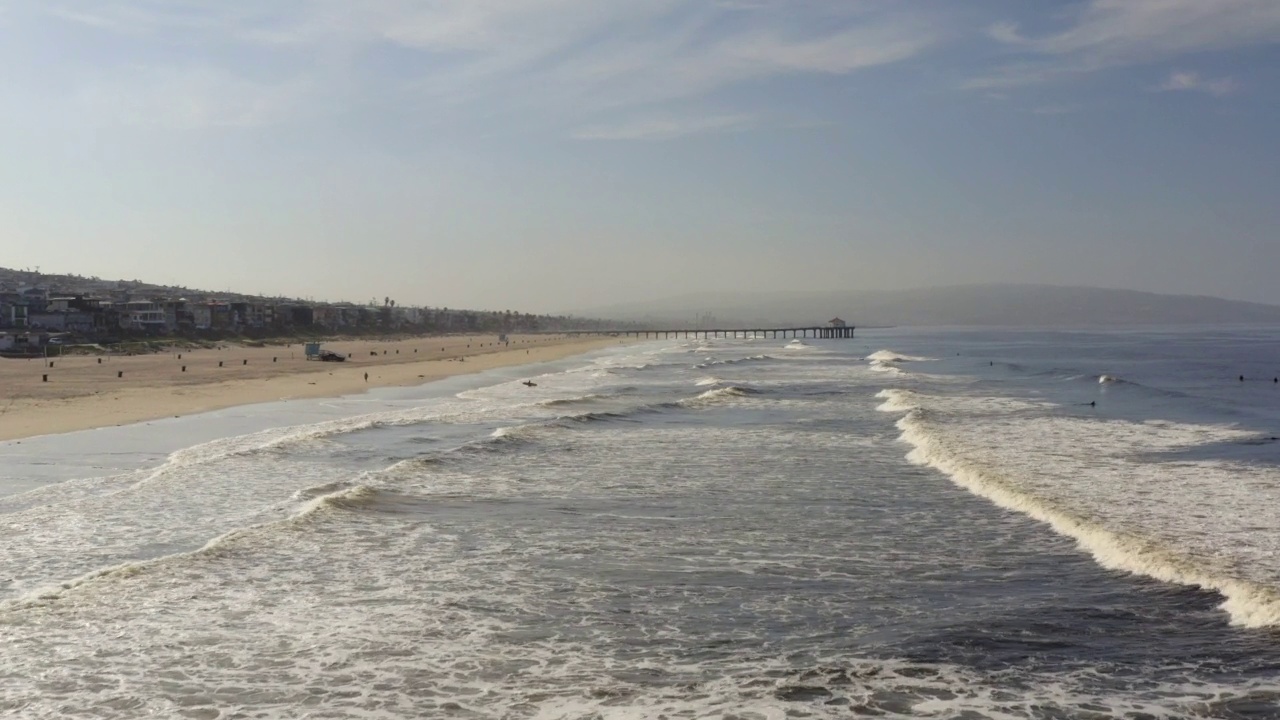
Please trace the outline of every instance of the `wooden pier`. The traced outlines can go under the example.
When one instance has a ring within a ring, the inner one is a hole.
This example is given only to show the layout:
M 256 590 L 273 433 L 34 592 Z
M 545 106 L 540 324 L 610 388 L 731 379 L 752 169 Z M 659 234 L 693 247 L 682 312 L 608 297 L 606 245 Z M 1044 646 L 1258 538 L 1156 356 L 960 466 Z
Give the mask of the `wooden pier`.
M 780 338 L 849 339 L 854 337 L 855 326 L 816 326 L 812 327 L 739 329 L 631 329 L 584 331 L 573 331 L 562 334 L 573 336 L 588 336 L 593 335 L 657 339 L 704 338 L 745 339 L 760 338 L 775 339 Z

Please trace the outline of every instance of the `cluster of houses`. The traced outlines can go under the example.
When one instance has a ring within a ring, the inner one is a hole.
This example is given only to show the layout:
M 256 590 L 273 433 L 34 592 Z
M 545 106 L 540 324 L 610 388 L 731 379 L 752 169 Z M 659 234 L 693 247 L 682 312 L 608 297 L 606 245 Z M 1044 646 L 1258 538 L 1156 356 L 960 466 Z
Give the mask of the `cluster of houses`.
M 0 352 L 28 351 L 51 342 L 109 342 L 120 339 L 155 336 L 220 337 L 238 336 L 267 337 L 301 333 L 366 334 L 385 332 L 443 333 L 484 332 L 507 333 L 587 329 L 591 322 L 568 317 L 538 316 L 508 311 L 498 312 L 399 306 L 388 298 L 383 304 L 319 303 L 297 300 L 213 296 L 202 294 L 170 298 L 138 287 L 136 283 L 37 283 L 8 281 L 0 275 Z

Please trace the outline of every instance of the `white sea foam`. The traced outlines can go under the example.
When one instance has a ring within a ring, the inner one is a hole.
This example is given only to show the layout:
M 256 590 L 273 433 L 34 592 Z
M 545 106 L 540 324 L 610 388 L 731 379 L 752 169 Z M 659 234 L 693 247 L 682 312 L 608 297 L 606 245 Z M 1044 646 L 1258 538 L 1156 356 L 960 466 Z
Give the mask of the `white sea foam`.
M 882 410 L 908 413 L 897 422 L 903 439 L 913 446 L 908 459 L 940 470 L 961 486 L 1002 506 L 1049 524 L 1055 531 L 1073 538 L 1103 566 L 1170 582 L 1216 590 L 1227 598 L 1222 606 L 1236 623 L 1252 627 L 1280 625 L 1280 537 L 1258 529 L 1280 527 L 1280 478 L 1274 470 L 1224 461 L 1155 458 L 1156 453 L 1181 451 L 1207 444 L 1248 440 L 1257 434 L 1230 427 L 1157 421 L 1136 422 L 1027 414 L 1037 403 L 1003 398 L 933 397 L 895 389 L 883 392 Z
M 330 509 L 339 508 L 350 503 L 362 503 L 373 497 L 376 492 L 373 488 L 359 484 L 352 486 L 339 483 L 327 483 L 300 491 L 298 499 L 307 500 L 291 514 L 283 519 L 261 524 L 232 528 L 208 540 L 196 549 L 166 554 L 143 560 L 129 561 L 94 569 L 81 575 L 50 585 L 29 590 L 17 596 L 0 600 L 0 611 L 10 610 L 61 597 L 64 593 L 101 579 L 130 577 L 156 566 L 211 552 L 248 533 L 280 523 L 291 523 Z
M 491 389 L 484 399 L 437 399 L 424 404 L 305 425 L 288 426 L 206 442 L 171 453 L 158 466 L 112 476 L 65 482 L 0 498 L 0 514 L 6 525 L 6 538 L 0 550 L 0 597 L 16 597 L 41 586 L 54 585 L 102 568 L 191 549 L 231 529 L 270 521 L 286 515 L 306 486 L 327 485 L 338 487 L 350 479 L 350 472 L 327 456 L 344 453 L 344 446 L 330 439 L 375 428 L 435 424 L 464 425 L 486 421 L 494 417 L 555 420 L 554 402 L 544 405 L 546 394 L 526 392 L 503 399 L 503 389 Z M 570 392 L 570 398 L 551 398 L 567 402 L 588 401 L 595 393 L 571 394 L 576 388 L 592 388 L 596 383 L 563 373 L 550 378 L 548 392 Z M 83 522 L 69 522 L 66 518 L 83 518 Z
M 907 375 L 903 370 L 893 363 L 878 361 L 872 361 L 869 365 L 870 369 L 874 371 L 888 374 L 900 377 Z
M 545 426 L 539 423 L 532 423 L 520 425 L 500 427 L 496 429 L 491 433 L 490 437 L 494 439 L 523 438 L 530 436 L 538 431 L 545 429 Z
M 706 391 L 693 398 L 679 401 L 679 405 L 692 408 L 701 407 L 727 401 L 739 400 L 760 394 L 758 390 L 741 386 L 725 386 Z
M 923 362 L 935 360 L 933 358 L 907 355 L 888 350 L 879 350 L 867 356 L 865 360 L 895 363 L 904 362 Z
M 716 366 L 729 365 L 735 365 L 745 363 L 759 362 L 773 360 L 773 357 L 766 355 L 756 355 L 742 358 L 719 359 L 707 358 L 704 362 L 694 366 L 695 369 L 703 369 Z
M 920 406 L 915 393 L 909 390 L 899 389 L 884 389 L 877 393 L 875 397 L 884 399 L 883 403 L 877 406 L 877 410 L 884 412 L 906 412 L 916 409 Z

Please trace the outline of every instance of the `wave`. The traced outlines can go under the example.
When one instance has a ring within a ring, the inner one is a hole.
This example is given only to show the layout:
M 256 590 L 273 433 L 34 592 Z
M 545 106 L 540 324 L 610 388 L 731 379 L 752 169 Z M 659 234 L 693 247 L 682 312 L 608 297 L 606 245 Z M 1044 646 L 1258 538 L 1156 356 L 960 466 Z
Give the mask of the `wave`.
M 607 399 L 611 396 L 604 394 L 593 393 L 574 397 L 545 400 L 536 404 L 541 407 L 556 407 L 565 405 L 578 404 L 603 399 Z
M 721 383 L 723 381 L 721 379 L 714 377 L 704 377 L 696 381 L 695 385 L 699 386 L 716 385 Z
M 869 361 L 876 361 L 892 363 L 905 362 L 920 362 L 933 361 L 934 358 L 907 355 L 888 350 L 879 350 L 868 355 L 865 359 Z
M 407 409 L 368 414 L 311 424 L 265 430 L 260 432 L 220 439 L 178 450 L 170 454 L 162 465 L 150 470 L 140 472 L 141 478 L 129 487 L 136 487 L 162 479 L 167 474 L 174 471 L 237 457 L 242 457 L 281 450 L 304 443 L 339 435 L 384 427 L 399 427 L 421 424 L 428 421 L 445 422 L 461 422 L 483 417 L 486 413 L 464 412 L 429 411 L 424 408 Z
M 872 361 L 869 368 L 874 371 L 884 373 L 895 376 L 904 376 L 908 374 L 894 364 L 881 361 Z
M 452 451 L 483 447 L 489 445 L 525 442 L 534 440 L 550 432 L 588 423 L 626 420 L 636 414 L 657 411 L 661 406 L 653 405 L 641 405 L 628 410 L 611 412 L 589 412 L 559 416 L 553 419 L 497 428 L 486 438 L 459 446 Z
M 555 420 L 555 424 L 562 426 L 566 423 L 581 424 L 596 422 L 607 422 L 621 420 L 626 420 L 633 414 L 646 411 L 648 407 L 641 407 L 630 413 L 604 412 L 594 412 L 562 416 Z
M 912 463 L 930 466 L 946 474 L 958 485 L 1004 508 L 1018 512 L 1049 525 L 1055 532 L 1072 538 L 1103 567 L 1145 576 L 1161 581 L 1217 591 L 1226 598 L 1221 607 L 1239 625 L 1256 628 L 1280 625 L 1280 593 L 1272 587 L 1219 574 L 1219 570 L 1187 557 L 1157 541 L 1135 534 L 1115 532 L 1076 514 L 1056 503 L 1021 492 L 1009 486 L 999 473 L 955 456 L 920 424 L 914 414 L 909 414 L 898 422 L 902 440 L 915 447 L 907 457 Z
M 1154 463 L 1142 458 L 1146 453 L 1258 438 L 1257 433 L 1227 426 L 1190 425 L 1163 421 L 1134 422 L 1057 416 L 1043 412 L 1054 405 L 1007 398 L 937 397 L 891 388 L 877 395 L 884 400 L 878 410 L 906 413 L 897 422 L 901 440 L 912 446 L 907 460 L 939 470 L 959 486 L 998 505 L 1048 524 L 1055 532 L 1072 538 L 1103 567 L 1217 592 L 1225 598 L 1221 606 L 1235 624 L 1251 627 L 1280 626 L 1280 566 L 1274 561 L 1276 542 L 1256 530 L 1275 526 L 1278 513 L 1271 510 L 1278 491 L 1273 471 L 1220 461 Z M 1203 500 L 1211 495 L 1216 501 L 1209 506 Z
M 1105 374 L 1098 377 L 1097 383 L 1105 388 L 1114 388 L 1128 392 L 1140 392 L 1151 396 L 1184 400 L 1188 399 L 1196 400 L 1201 398 L 1195 394 L 1146 384 L 1112 375 Z
M 308 501 L 286 518 L 256 525 L 235 528 L 210 539 L 197 549 L 163 555 L 143 560 L 131 561 L 89 571 L 74 578 L 33 590 L 20 596 L 0 601 L 0 611 L 28 607 L 61 598 L 64 594 L 102 579 L 128 577 L 140 574 L 160 565 L 188 558 L 211 555 L 223 550 L 232 542 L 252 532 L 293 525 L 329 511 L 354 509 L 369 504 L 377 498 L 379 490 L 363 484 L 347 485 L 336 483 L 328 483 L 323 485 L 301 489 L 295 494 L 298 499 L 309 497 Z
M 877 393 L 875 397 L 884 399 L 883 403 L 877 406 L 877 410 L 883 412 L 907 412 L 919 409 L 920 405 L 917 394 L 909 390 L 891 389 L 885 389 Z
M 490 441 L 508 442 L 522 440 L 530 438 L 537 432 L 546 428 L 550 423 L 529 423 L 520 425 L 499 427 L 492 432 L 489 437 Z M 464 448 L 476 445 L 478 443 L 468 443 Z
M 892 388 L 879 391 L 875 396 L 886 401 L 875 409 L 884 412 L 907 412 L 915 410 L 923 413 L 942 412 L 963 413 L 969 416 L 981 414 L 1004 416 L 1022 412 L 1042 413 L 1062 406 L 1052 402 L 999 396 L 929 395 L 906 389 Z
M 762 362 L 776 359 L 767 355 L 758 355 L 744 358 L 717 360 L 709 360 L 700 364 L 694 365 L 694 369 L 705 369 L 711 367 L 725 365 L 734 365 L 743 363 Z
M 695 397 L 676 402 L 679 407 L 690 408 L 703 407 L 721 402 L 734 400 L 761 394 L 761 391 L 748 387 L 732 385 L 706 391 Z

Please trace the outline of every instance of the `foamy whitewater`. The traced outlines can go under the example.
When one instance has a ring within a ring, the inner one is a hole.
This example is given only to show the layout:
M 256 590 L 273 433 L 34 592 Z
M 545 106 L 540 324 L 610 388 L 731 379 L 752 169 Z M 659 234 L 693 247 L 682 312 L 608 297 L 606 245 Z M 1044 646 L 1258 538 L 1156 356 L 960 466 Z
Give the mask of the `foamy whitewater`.
M 681 340 L 627 346 L 565 361 L 332 400 L 277 403 L 134 426 L 0 443 L 0 716 L 27 718 L 828 718 L 1280 718 L 1280 387 L 1280 335 L 1242 328 L 1208 333 L 865 332 L 857 340 Z

